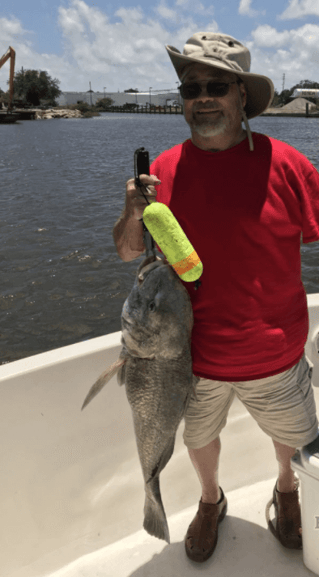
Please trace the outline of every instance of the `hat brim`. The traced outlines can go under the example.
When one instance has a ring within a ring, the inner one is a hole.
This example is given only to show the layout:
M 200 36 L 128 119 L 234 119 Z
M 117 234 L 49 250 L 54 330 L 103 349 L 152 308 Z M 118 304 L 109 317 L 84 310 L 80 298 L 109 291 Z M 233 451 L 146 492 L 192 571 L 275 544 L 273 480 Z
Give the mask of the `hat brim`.
M 197 63 L 220 69 L 235 74 L 243 80 L 245 87 L 247 96 L 247 100 L 245 108 L 246 115 L 248 119 L 258 116 L 268 108 L 272 101 L 274 96 L 274 86 L 272 81 L 268 77 L 248 72 L 242 72 L 232 68 L 225 63 L 216 59 L 204 58 L 196 58 L 183 55 L 173 46 L 166 45 L 165 47 L 169 55 L 178 76 L 180 80 L 182 72 L 185 66 L 190 63 Z

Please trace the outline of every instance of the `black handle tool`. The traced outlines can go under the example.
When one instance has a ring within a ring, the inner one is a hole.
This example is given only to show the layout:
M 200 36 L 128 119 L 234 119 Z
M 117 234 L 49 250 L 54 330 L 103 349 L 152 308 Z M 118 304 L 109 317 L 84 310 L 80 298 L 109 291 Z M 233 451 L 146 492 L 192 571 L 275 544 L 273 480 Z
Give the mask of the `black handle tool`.
M 143 147 L 136 150 L 134 154 L 134 167 L 135 183 L 140 189 L 144 197 L 148 204 L 150 203 L 147 197 L 143 192 L 143 188 L 147 189 L 145 185 L 140 181 L 139 176 L 142 174 L 150 175 L 149 168 L 149 153 Z M 142 221 L 144 234 L 143 235 L 143 239 L 146 249 L 146 257 L 153 255 L 155 258 L 156 256 L 155 243 L 153 238 L 144 223 L 142 218 Z

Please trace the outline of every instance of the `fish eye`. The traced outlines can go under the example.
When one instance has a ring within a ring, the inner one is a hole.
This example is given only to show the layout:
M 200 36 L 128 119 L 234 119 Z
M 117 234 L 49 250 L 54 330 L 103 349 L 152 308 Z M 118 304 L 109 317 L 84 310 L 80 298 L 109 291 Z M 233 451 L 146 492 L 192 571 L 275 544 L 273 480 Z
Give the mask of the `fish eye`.
M 156 309 L 156 306 L 155 301 L 151 301 L 151 303 L 149 305 L 149 311 L 152 312 Z

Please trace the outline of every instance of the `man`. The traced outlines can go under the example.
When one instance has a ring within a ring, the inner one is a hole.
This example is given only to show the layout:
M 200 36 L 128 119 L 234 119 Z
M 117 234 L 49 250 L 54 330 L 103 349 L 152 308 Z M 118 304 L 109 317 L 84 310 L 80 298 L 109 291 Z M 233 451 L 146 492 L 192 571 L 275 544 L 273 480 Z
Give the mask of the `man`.
M 218 483 L 219 435 L 226 422 L 228 411 L 236 394 L 264 432 L 272 438 L 279 466 L 279 474 L 273 493 L 276 521 L 272 531 L 286 548 L 302 548 L 300 509 L 297 484 L 289 462 L 296 449 L 314 441 L 319 431 L 311 379 L 311 368 L 303 351 L 309 330 L 306 295 L 301 281 L 300 236 L 305 244 L 319 239 L 319 175 L 310 162 L 295 149 L 279 141 L 257 133 L 251 134 L 247 119 L 258 115 L 268 107 L 273 97 L 273 85 L 270 79 L 250 72 L 250 55 L 248 49 L 232 37 L 222 34 L 199 32 L 189 39 L 182 55 L 175 47 L 166 47 L 181 83 L 185 119 L 191 130 L 191 139 L 161 154 L 151 165 L 151 176 L 143 175 L 141 179 L 151 197 L 169 206 L 203 262 L 202 285 L 196 291 L 192 283 L 184 283 L 191 298 L 194 314 L 192 341 L 193 371 L 200 379 L 197 388 L 197 400 L 192 398 L 185 416 L 184 440 L 201 483 L 202 493 L 198 511 L 187 532 L 185 546 L 188 557 L 201 563 L 211 556 L 217 544 L 218 524 L 226 514 L 227 500 Z M 145 252 L 141 219 L 146 202 L 132 179 L 127 182 L 126 201 L 122 215 L 114 227 L 114 238 L 118 253 L 123 260 L 130 261 Z M 246 130 L 241 126 L 244 119 Z

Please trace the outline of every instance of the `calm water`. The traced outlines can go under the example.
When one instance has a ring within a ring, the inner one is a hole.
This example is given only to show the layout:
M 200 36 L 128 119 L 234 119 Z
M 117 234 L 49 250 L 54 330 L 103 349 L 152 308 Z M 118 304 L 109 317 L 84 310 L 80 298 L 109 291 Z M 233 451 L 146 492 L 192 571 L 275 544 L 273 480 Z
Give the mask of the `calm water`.
M 120 330 L 120 316 L 123 303 L 131 289 L 139 259 L 130 263 L 120 261 L 113 244 L 112 228 L 123 207 L 126 180 L 133 176 L 133 154 L 135 149 L 142 146 L 149 150 L 151 160 L 164 150 L 173 146 L 189 137 L 189 130 L 182 115 L 162 116 L 150 115 L 104 114 L 91 119 L 69 119 L 21 122 L 13 125 L 1 125 L 0 164 L 1 189 L 0 202 L 0 266 L 1 276 L 0 299 L 0 364 L 76 342 Z M 303 152 L 319 170 L 319 119 L 267 118 L 252 119 L 251 128 L 287 142 Z M 317 242 L 301 248 L 303 280 L 307 293 L 319 292 L 319 251 Z

